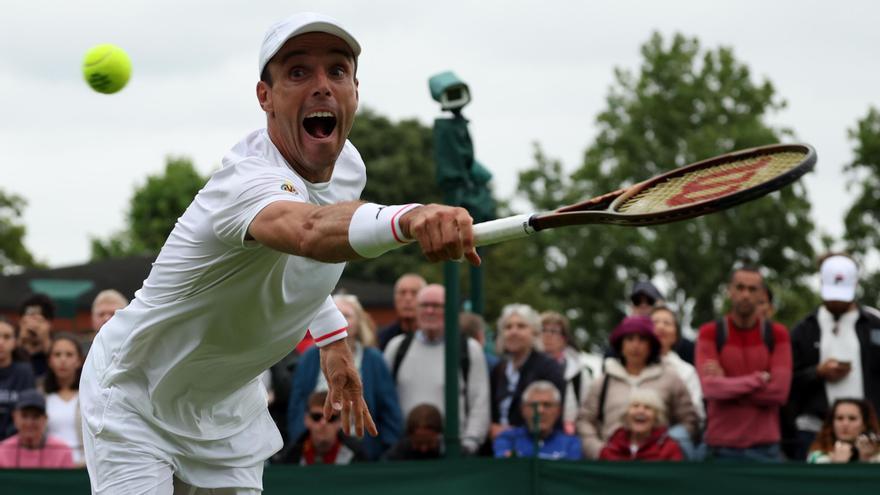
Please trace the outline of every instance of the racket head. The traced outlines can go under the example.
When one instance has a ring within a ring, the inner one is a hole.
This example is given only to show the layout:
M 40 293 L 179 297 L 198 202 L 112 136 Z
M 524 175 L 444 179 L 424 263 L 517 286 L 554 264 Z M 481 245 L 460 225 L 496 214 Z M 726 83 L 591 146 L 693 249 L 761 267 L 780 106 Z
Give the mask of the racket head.
M 635 226 L 663 224 L 696 217 L 726 209 L 760 197 L 789 185 L 814 168 L 817 158 L 815 150 L 807 144 L 776 144 L 732 152 L 675 169 L 632 186 L 547 213 L 537 215 L 530 221 L 535 230 L 575 224 L 604 223 Z

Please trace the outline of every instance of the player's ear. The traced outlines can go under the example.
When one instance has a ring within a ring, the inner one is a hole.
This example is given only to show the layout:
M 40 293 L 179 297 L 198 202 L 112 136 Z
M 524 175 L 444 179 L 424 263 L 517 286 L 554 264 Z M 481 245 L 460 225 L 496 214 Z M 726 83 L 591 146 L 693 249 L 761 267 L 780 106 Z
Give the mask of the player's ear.
M 258 101 L 262 109 L 267 113 L 271 115 L 274 111 L 271 88 L 267 82 L 261 80 L 257 83 L 256 90 Z
M 359 80 L 355 77 L 354 81 L 356 89 L 355 95 L 356 97 L 356 99 L 359 103 Z

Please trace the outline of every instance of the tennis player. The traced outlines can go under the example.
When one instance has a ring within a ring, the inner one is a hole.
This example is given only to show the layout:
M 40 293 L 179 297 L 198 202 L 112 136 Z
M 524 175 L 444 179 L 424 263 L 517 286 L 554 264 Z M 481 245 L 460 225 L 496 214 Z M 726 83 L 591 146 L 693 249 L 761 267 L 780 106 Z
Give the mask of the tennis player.
M 414 240 L 429 261 L 464 258 L 476 265 L 481 262 L 473 247 L 472 219 L 465 210 L 441 205 L 380 205 L 358 201 L 366 180 L 364 162 L 347 138 L 358 106 L 357 64 L 361 45 L 335 19 L 317 14 L 297 14 L 270 27 L 259 53 L 258 101 L 267 116 L 267 128 L 254 131 L 235 146 L 177 223 L 134 301 L 110 320 L 96 337 L 83 370 L 80 395 L 87 462 L 93 494 L 260 494 L 264 461 L 282 447 L 282 439 L 267 411 L 265 391 L 258 380 L 260 373 L 285 356 L 309 329 L 321 350 L 321 365 L 330 385 L 324 416 L 340 414 L 346 431 L 353 420 L 356 434 L 377 433 L 362 396 L 361 383 L 345 338 L 347 324 L 330 297 L 347 261 L 374 257 Z

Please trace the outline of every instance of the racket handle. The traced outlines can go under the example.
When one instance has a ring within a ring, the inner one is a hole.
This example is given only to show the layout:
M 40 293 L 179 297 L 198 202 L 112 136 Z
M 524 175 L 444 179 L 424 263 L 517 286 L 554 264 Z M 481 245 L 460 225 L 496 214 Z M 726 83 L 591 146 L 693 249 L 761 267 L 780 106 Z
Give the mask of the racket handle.
M 473 227 L 475 246 L 479 247 L 515 239 L 526 237 L 537 231 L 529 224 L 533 214 L 522 214 L 513 216 L 475 224 Z

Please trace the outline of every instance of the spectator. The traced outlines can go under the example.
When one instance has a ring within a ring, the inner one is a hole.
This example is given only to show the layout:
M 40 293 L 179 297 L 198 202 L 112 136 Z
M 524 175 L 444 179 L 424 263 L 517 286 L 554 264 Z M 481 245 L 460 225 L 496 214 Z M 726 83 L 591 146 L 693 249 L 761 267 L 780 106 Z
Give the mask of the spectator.
M 835 401 L 817 437 L 811 446 L 807 462 L 812 463 L 848 463 L 863 462 L 876 463 L 880 462 L 880 427 L 873 407 L 868 400 L 844 398 Z
M 121 293 L 113 289 L 109 289 L 99 292 L 93 301 L 91 314 L 92 324 L 92 328 L 95 333 L 99 332 L 105 323 L 115 314 L 117 310 L 125 308 L 129 302 Z
M 359 443 L 354 439 L 343 434 L 341 427 L 341 419 L 339 413 L 335 411 L 329 420 L 324 417 L 324 406 L 327 396 L 327 391 L 313 392 L 307 399 L 307 413 L 304 417 L 305 430 L 287 452 L 281 456 L 282 462 L 304 466 L 318 464 L 344 465 L 365 460 Z
M 821 264 L 821 289 L 822 305 L 794 326 L 791 335 L 792 346 L 793 374 L 791 396 L 788 404 L 790 413 L 795 419 L 796 436 L 793 456 L 803 459 L 810 444 L 819 430 L 831 404 L 838 398 L 868 399 L 877 411 L 880 407 L 880 336 L 880 320 L 856 302 L 856 290 L 858 282 L 858 272 L 855 262 L 847 256 L 836 255 L 825 258 Z
M 575 423 L 579 409 L 585 399 L 594 375 L 598 375 L 599 370 L 593 370 L 587 363 L 580 352 L 575 349 L 571 332 L 569 320 L 560 313 L 552 312 L 546 312 L 541 315 L 541 335 L 544 353 L 555 361 L 562 367 L 566 386 L 562 418 L 565 432 L 571 434 L 575 433 Z
M 622 419 L 628 407 L 631 393 L 636 389 L 650 389 L 655 390 L 670 414 L 670 423 L 684 430 L 683 437 L 692 438 L 697 432 L 699 422 L 688 390 L 674 369 L 662 365 L 660 361 L 660 343 L 655 334 L 650 318 L 643 316 L 626 317 L 615 329 L 610 338 L 610 344 L 619 358 L 614 357 L 606 359 L 605 372 L 595 382 L 580 413 L 577 425 L 586 457 L 595 460 L 604 445 L 622 424 Z
M 490 370 L 500 361 L 500 358 L 489 350 L 486 345 L 486 322 L 482 316 L 472 312 L 464 311 L 459 314 L 459 327 L 461 334 L 477 341 L 483 349 L 487 364 L 487 369 Z
M 412 409 L 407 417 L 405 436 L 391 449 L 385 454 L 384 458 L 391 461 L 410 460 L 426 460 L 442 458 L 444 454 L 443 433 L 443 420 L 442 415 L 436 407 L 430 404 L 420 404 Z
M 33 369 L 34 375 L 37 380 L 41 380 L 48 369 L 48 353 L 51 340 L 52 321 L 55 315 L 55 306 L 53 302 L 46 294 L 37 293 L 30 296 L 22 302 L 19 308 L 19 345 L 26 353 Z
M 394 286 L 394 303 L 397 319 L 379 332 L 378 338 L 380 350 L 384 351 L 390 341 L 398 335 L 414 331 L 416 327 L 417 295 L 421 289 L 427 284 L 424 278 L 417 274 L 409 273 L 399 277 Z
M 776 310 L 774 302 L 774 296 L 772 290 L 766 282 L 762 282 L 762 290 L 759 292 L 757 301 L 758 311 L 762 318 L 769 320 L 772 319 L 775 314 Z
M 654 307 L 664 306 L 664 298 L 659 290 L 650 281 L 640 281 L 635 284 L 630 295 L 630 315 L 635 316 L 646 316 L 650 317 Z M 680 334 L 673 349 L 679 357 L 689 364 L 694 364 L 694 343 Z
M 557 426 L 561 411 L 561 394 L 554 384 L 548 381 L 538 380 L 530 384 L 523 393 L 521 403 L 521 412 L 527 425 L 505 430 L 495 440 L 493 448 L 495 458 L 514 457 L 535 457 L 537 448 L 537 457 L 542 459 L 559 460 L 579 460 L 583 457 L 578 437 L 566 433 Z
M 673 348 L 680 337 L 679 327 L 676 316 L 668 307 L 658 306 L 651 312 L 651 319 L 661 347 L 661 360 L 664 365 L 675 370 L 687 388 L 699 420 L 699 425 L 701 429 L 705 422 L 705 411 L 702 391 L 698 374 L 693 366 L 680 358 Z M 674 428 L 669 430 L 669 434 L 679 444 L 688 460 L 700 460 L 704 454 L 703 449 L 694 446 L 690 436 L 683 428 Z
M 521 400 L 523 392 L 533 382 L 543 380 L 553 383 L 559 389 L 564 404 L 566 385 L 562 367 L 555 361 L 539 351 L 541 322 L 538 313 L 528 305 L 520 304 L 509 304 L 502 309 L 497 326 L 499 334 L 497 347 L 503 351 L 505 358 L 491 371 L 492 411 L 491 441 L 505 430 L 514 427 L 525 426 L 525 421 L 521 411 Z
M 430 284 L 419 291 L 417 298 L 417 331 L 400 335 L 391 340 L 385 350 L 385 359 L 392 371 L 392 376 L 396 382 L 401 409 L 407 417 L 414 407 L 424 403 L 433 404 L 443 415 L 445 408 L 445 327 L 444 323 L 445 289 L 442 285 Z M 459 402 L 460 434 L 462 450 L 467 454 L 475 453 L 486 437 L 489 425 L 489 393 L 488 374 L 483 350 L 475 340 L 463 337 L 460 349 Z
M 79 383 L 84 358 L 81 347 L 75 337 L 69 334 L 56 334 L 50 347 L 48 369 L 43 385 L 43 391 L 46 395 L 46 412 L 48 417 L 47 432 L 63 441 L 71 448 L 74 465 L 85 466 L 82 437 L 82 428 L 78 397 Z
M 13 415 L 16 428 L 19 433 L 0 443 L 0 468 L 14 468 L 19 469 L 42 468 L 54 469 L 63 468 L 74 468 L 71 449 L 63 440 L 46 433 L 47 424 L 46 403 L 42 395 L 35 389 L 30 389 L 22 392 L 19 396 Z
M 766 320 L 760 313 L 757 302 L 762 291 L 763 277 L 756 268 L 746 266 L 734 270 L 728 285 L 731 311 L 717 321 L 706 323 L 700 327 L 697 348 L 697 369 L 707 403 L 707 428 L 704 439 L 714 458 L 721 459 L 738 459 L 768 462 L 781 461 L 779 408 L 787 401 L 792 373 L 791 349 L 788 332 L 783 325 Z
M 379 437 L 365 436 L 362 443 L 363 451 L 370 460 L 378 459 L 384 451 L 396 443 L 400 436 L 402 425 L 402 416 L 394 383 L 382 354 L 372 346 L 375 341 L 374 326 L 370 317 L 363 309 L 356 296 L 350 295 L 335 295 L 334 301 L 348 323 L 348 333 L 347 342 L 352 350 L 356 366 L 360 373 L 363 387 L 363 395 L 379 432 Z M 306 400 L 313 391 L 325 391 L 329 388 L 326 379 L 321 370 L 319 348 L 311 347 L 303 356 L 292 379 L 292 386 L 288 408 L 288 435 L 294 440 L 301 435 L 305 427 L 303 419 L 307 409 Z
M 626 411 L 622 419 L 622 426 L 614 432 L 599 454 L 599 460 L 620 461 L 630 460 L 653 461 L 681 461 L 684 457 L 683 453 L 676 441 L 668 435 L 666 413 L 664 404 L 655 390 L 649 389 L 634 389 L 630 395 Z
M 32 369 L 29 363 L 15 359 L 16 355 L 20 350 L 16 348 L 17 332 L 12 323 L 0 317 L 0 441 L 15 433 L 12 417 L 15 406 L 21 391 L 35 388 L 35 381 Z

